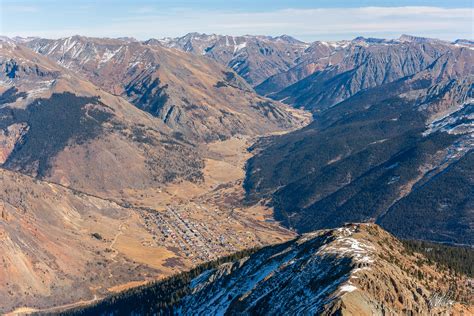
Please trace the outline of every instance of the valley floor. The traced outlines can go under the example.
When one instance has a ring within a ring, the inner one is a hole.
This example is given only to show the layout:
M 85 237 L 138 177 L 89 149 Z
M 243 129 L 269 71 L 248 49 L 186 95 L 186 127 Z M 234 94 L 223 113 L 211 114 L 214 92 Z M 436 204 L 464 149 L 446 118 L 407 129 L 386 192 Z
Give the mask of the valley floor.
M 49 312 L 66 307 L 71 307 L 89 303 L 107 295 L 181 272 L 199 264 L 244 249 L 282 242 L 293 238 L 295 233 L 284 228 L 274 221 L 272 209 L 260 204 L 244 209 L 241 202 L 244 196 L 242 184 L 245 173 L 244 169 L 245 163 L 251 155 L 247 150 L 254 140 L 246 137 L 236 137 L 228 140 L 212 143 L 201 149 L 206 154 L 203 183 L 193 183 L 184 181 L 157 188 L 111 192 L 105 197 L 107 202 L 117 204 L 126 210 L 125 215 L 116 221 L 96 221 L 89 223 L 81 223 L 81 232 L 89 239 L 91 234 L 99 238 L 93 241 L 96 250 L 91 257 L 79 264 L 89 265 L 89 262 L 105 262 L 96 268 L 104 271 L 89 282 L 65 279 L 65 283 L 75 282 L 74 286 L 79 287 L 77 293 L 63 293 L 58 291 L 54 293 L 54 299 L 50 301 L 42 295 L 34 295 L 22 301 L 27 304 L 10 306 L 17 309 L 12 313 L 19 314 L 41 311 Z M 117 270 L 115 265 L 127 262 L 130 267 Z M 47 284 L 48 280 L 45 276 L 42 282 Z M 84 243 L 84 236 L 77 241 Z
M 125 228 L 115 241 L 114 246 L 117 250 L 144 264 L 172 273 L 243 249 L 284 241 L 294 237 L 294 233 L 282 227 L 272 219 L 273 214 L 272 209 L 259 205 L 244 209 L 241 204 L 244 194 L 242 183 L 245 174 L 244 169 L 245 162 L 251 156 L 246 149 L 251 145 L 251 138 L 233 138 L 228 140 L 212 143 L 203 150 L 206 154 L 203 183 L 195 183 L 184 181 L 159 188 L 112 193 L 113 199 L 124 205 L 131 205 L 137 209 L 148 236 L 137 235 L 136 231 Z M 157 247 L 166 247 L 166 255 L 153 253 Z

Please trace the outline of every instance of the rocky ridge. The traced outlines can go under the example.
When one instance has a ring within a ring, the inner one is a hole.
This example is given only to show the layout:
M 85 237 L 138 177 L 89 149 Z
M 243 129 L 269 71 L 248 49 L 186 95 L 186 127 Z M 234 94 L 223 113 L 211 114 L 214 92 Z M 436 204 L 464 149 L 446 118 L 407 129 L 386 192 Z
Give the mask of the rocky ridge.
M 296 314 L 313 315 L 341 315 L 408 314 L 417 315 L 472 312 L 472 299 L 469 295 L 471 289 L 466 277 L 440 273 L 440 267 L 430 263 L 420 254 L 410 254 L 398 240 L 374 224 L 349 224 L 341 228 L 310 233 L 283 244 L 263 248 L 252 254 L 207 269 L 203 268 L 197 275 L 191 272 L 167 281 L 166 286 L 172 293 L 159 293 L 162 284 L 150 285 L 130 291 L 83 309 L 73 310 L 69 314 L 80 315 L 91 313 L 103 315 L 121 310 L 130 313 L 158 313 L 209 315 L 253 315 L 257 314 L 276 315 L 292 315 Z M 168 302 L 168 296 L 176 298 Z
M 115 39 L 90 38 L 77 36 L 55 40 L 39 39 L 30 41 L 26 44 L 36 52 L 46 56 L 78 74 L 110 93 L 121 96 L 139 108 L 150 113 L 172 129 L 177 136 L 186 138 L 192 141 L 207 142 L 225 139 L 235 135 L 256 135 L 298 127 L 302 124 L 301 120 L 293 115 L 290 108 L 281 104 L 256 95 L 252 88 L 232 70 L 221 65 L 211 59 L 158 45 Z
M 269 77 L 278 73 L 286 71 L 294 66 L 309 45 L 290 36 L 284 35 L 276 37 L 247 35 L 243 36 L 210 35 L 195 33 L 189 33 L 182 37 L 151 40 L 144 42 L 151 45 L 156 44 L 178 49 L 195 54 L 206 56 L 232 69 L 248 82 L 252 86 L 256 86 Z

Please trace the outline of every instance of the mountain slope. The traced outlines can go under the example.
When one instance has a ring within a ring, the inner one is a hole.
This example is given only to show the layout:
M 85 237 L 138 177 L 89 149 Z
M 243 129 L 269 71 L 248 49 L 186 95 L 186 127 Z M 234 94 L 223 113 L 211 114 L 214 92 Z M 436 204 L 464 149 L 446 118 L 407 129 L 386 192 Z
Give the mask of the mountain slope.
M 50 58 L 69 69 L 74 71 L 101 88 L 113 94 L 122 96 L 137 107 L 150 113 L 161 120 L 174 131 L 176 135 L 194 141 L 212 141 L 229 138 L 234 135 L 257 135 L 297 127 L 302 123 L 294 116 L 288 107 L 256 95 L 250 86 L 233 71 L 207 58 L 173 49 L 166 48 L 161 45 L 147 45 L 143 43 L 126 41 L 115 39 L 103 39 L 75 36 L 57 40 L 37 39 L 27 43 L 33 50 Z
M 411 253 L 395 238 L 374 224 L 356 224 L 337 229 L 320 231 L 304 235 L 287 243 L 264 248 L 252 254 L 242 254 L 226 263 L 204 266 L 161 283 L 154 284 L 126 292 L 89 307 L 71 311 L 65 314 L 81 315 L 90 314 L 103 315 L 115 312 L 141 314 L 159 313 L 209 315 L 293 315 L 297 314 L 338 315 L 410 314 L 421 315 L 440 313 L 472 312 L 473 301 L 469 294 L 470 289 L 465 276 L 454 277 L 451 273 L 427 260 L 422 255 Z M 457 303 L 452 297 L 457 297 Z
M 11 169 L 93 193 L 122 189 L 126 187 L 135 188 L 152 186 L 178 178 L 194 180 L 201 178 L 202 161 L 196 147 L 188 142 L 176 138 L 171 130 L 165 124 L 133 106 L 122 98 L 114 96 L 100 89 L 44 57 L 20 45 L 2 43 L 0 50 L 0 137 L 2 166 Z
M 160 119 L 130 103 L 121 96 L 112 95 L 74 72 L 14 41 L 0 41 L 0 179 L 0 256 L 2 264 L 0 279 L 5 282 L 0 290 L 0 314 L 15 310 L 19 313 L 38 310 L 51 311 L 58 306 L 76 306 L 132 286 L 174 274 L 210 259 L 244 248 L 287 239 L 294 234 L 273 223 L 265 222 L 266 210 L 254 210 L 253 217 L 240 210 L 242 166 L 248 154 L 245 150 L 247 137 L 236 138 L 223 143 L 203 144 L 178 134 Z M 250 110 L 248 114 L 260 124 L 252 134 L 262 131 L 275 131 Z M 244 110 L 229 115 L 247 120 Z M 250 125 L 246 125 L 234 133 L 245 133 Z M 264 107 L 271 113 L 274 102 Z M 205 90 L 191 89 L 193 93 L 199 94 Z M 243 82 L 237 76 L 234 82 Z
M 78 301 L 82 299 L 93 299 L 95 295 L 103 295 L 108 292 L 107 288 L 132 281 L 142 281 L 147 275 L 159 273 L 159 271 L 130 259 L 130 252 L 116 250 L 112 241 L 121 234 L 124 224 L 132 226 L 136 233 L 146 237 L 146 230 L 136 221 L 137 213 L 131 209 L 126 209 L 112 202 L 71 190 L 55 184 L 45 182 L 17 173 L 0 169 L 0 257 L 1 261 L 0 278 L 2 282 L 0 289 L 0 313 L 6 313 L 15 308 L 26 306 L 33 308 L 39 308 Z
M 292 133 L 263 140 L 256 147 L 256 154 L 247 164 L 247 178 L 245 183 L 250 203 L 268 197 L 275 208 L 275 217 L 288 226 L 304 232 L 322 228 L 335 227 L 350 221 L 376 221 L 398 236 L 458 243 L 474 244 L 472 218 L 469 199 L 461 195 L 450 196 L 451 200 L 439 201 L 440 205 L 431 209 L 430 202 L 420 203 L 415 211 L 408 206 L 410 201 L 426 189 L 424 195 L 444 188 L 459 171 L 453 166 L 463 157 L 469 162 L 473 144 L 472 140 L 473 76 L 472 64 L 473 56 L 472 50 L 462 49 L 445 54 L 424 70 L 412 76 L 387 84 L 360 92 L 354 96 L 320 113 L 312 124 L 307 127 Z M 459 182 L 463 186 L 460 192 L 472 192 L 472 173 L 469 168 L 462 168 L 467 172 Z M 406 217 L 395 218 L 402 208 L 404 212 L 413 212 L 412 218 L 417 220 L 404 224 Z M 450 224 L 438 225 L 436 220 Z M 440 229 L 431 230 L 435 225 Z M 391 211 L 398 209 L 392 216 Z
M 190 33 L 182 37 L 174 38 L 167 38 L 159 40 L 150 40 L 145 43 L 150 44 L 156 44 L 178 49 L 198 55 L 204 55 L 232 69 L 248 82 L 252 86 L 256 86 L 269 77 L 276 74 L 286 71 L 295 65 L 298 59 L 304 52 L 308 44 L 304 43 L 286 35 L 276 37 L 260 36 L 238 36 L 210 35 L 195 33 Z
M 316 72 L 322 71 L 327 68 L 329 68 L 333 65 L 337 65 L 344 57 L 344 50 L 349 45 L 349 41 L 329 42 L 314 41 L 295 62 L 294 66 L 285 71 L 277 73 L 270 77 L 255 87 L 255 89 L 259 94 L 272 96 L 274 94 L 279 92 Z
M 266 81 L 256 88 L 261 94 L 268 95 L 277 100 L 281 100 L 296 107 L 305 108 L 313 112 L 318 112 L 334 105 L 365 89 L 385 84 L 421 71 L 427 67 L 443 54 L 459 47 L 448 43 L 429 39 L 419 41 L 406 37 L 402 37 L 398 40 L 385 40 L 357 38 L 349 42 L 340 42 L 333 43 L 335 49 L 327 55 L 305 55 L 297 66 Z M 308 69 L 308 65 L 314 65 Z
M 409 195 L 395 203 L 378 221 L 379 224 L 403 238 L 414 238 L 421 235 L 428 240 L 441 241 L 451 243 L 472 244 L 472 230 L 474 225 L 474 152 L 472 150 L 438 174 L 430 176 L 416 184 Z M 421 224 L 429 217 L 429 225 Z

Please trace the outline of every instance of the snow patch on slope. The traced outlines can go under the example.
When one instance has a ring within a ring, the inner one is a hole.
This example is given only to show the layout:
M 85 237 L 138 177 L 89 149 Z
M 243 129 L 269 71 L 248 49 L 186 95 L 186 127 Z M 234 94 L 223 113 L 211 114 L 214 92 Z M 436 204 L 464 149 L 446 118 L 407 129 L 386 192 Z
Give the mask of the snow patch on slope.
M 119 48 L 113 51 L 112 51 L 108 49 L 103 53 L 102 57 L 99 62 L 99 65 L 104 64 L 111 60 L 122 48 L 123 47 L 119 47 Z
M 452 112 L 450 112 L 438 119 L 429 124 L 426 130 L 423 134 L 425 136 L 440 131 L 446 132 L 450 134 L 474 134 L 474 99 L 471 99 L 461 105 L 461 107 Z
M 247 48 L 247 42 L 244 42 L 240 44 L 234 46 L 234 54 L 239 51 L 245 48 L 246 46 Z
M 352 292 L 358 289 L 354 286 L 350 284 L 346 284 L 340 287 L 340 292 Z
M 374 262 L 373 255 L 375 248 L 370 242 L 360 239 L 354 235 L 357 231 L 357 227 L 351 226 L 327 232 L 317 232 L 305 234 L 292 243 L 282 248 L 268 249 L 234 263 L 225 264 L 213 270 L 206 271 L 192 280 L 190 287 L 193 292 L 184 298 L 180 307 L 180 314 L 213 315 L 223 315 L 231 309 L 235 308 L 235 304 L 242 305 L 242 314 L 252 313 L 262 299 L 276 311 L 284 311 L 288 314 L 317 314 L 325 304 L 334 299 L 334 295 L 341 296 L 358 289 L 350 280 L 358 278 L 354 274 L 363 270 L 370 270 L 370 264 Z M 354 268 L 353 264 L 357 264 L 358 268 Z

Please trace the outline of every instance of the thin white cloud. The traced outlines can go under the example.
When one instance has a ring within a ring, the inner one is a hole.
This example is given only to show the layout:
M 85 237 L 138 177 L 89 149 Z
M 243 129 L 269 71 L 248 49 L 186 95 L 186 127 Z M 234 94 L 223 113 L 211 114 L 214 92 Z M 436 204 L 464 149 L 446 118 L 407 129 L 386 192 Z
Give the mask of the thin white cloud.
M 137 14 L 150 14 L 155 13 L 156 15 L 157 9 L 155 7 L 151 6 L 141 6 L 143 7 L 139 7 L 133 10 L 132 13 Z
M 31 5 L 0 5 L 0 10 L 5 12 L 14 13 L 35 13 L 39 11 L 39 7 Z
M 23 32 L 19 35 L 35 35 L 53 37 L 66 36 L 77 33 L 92 36 L 106 36 L 110 37 L 131 36 L 142 39 L 153 37 L 179 36 L 189 32 L 216 33 L 232 35 L 253 34 L 278 35 L 283 34 L 289 34 L 305 40 L 325 40 L 351 38 L 358 35 L 380 37 L 394 37 L 404 33 L 452 40 L 456 38 L 473 38 L 473 8 L 457 8 L 419 7 L 372 7 L 350 8 L 288 9 L 265 12 L 245 12 L 201 11 L 182 9 L 159 11 L 154 8 L 148 7 L 139 8 L 126 18 L 104 20 L 101 25 L 97 25 L 71 29 L 37 31 L 33 30 Z

